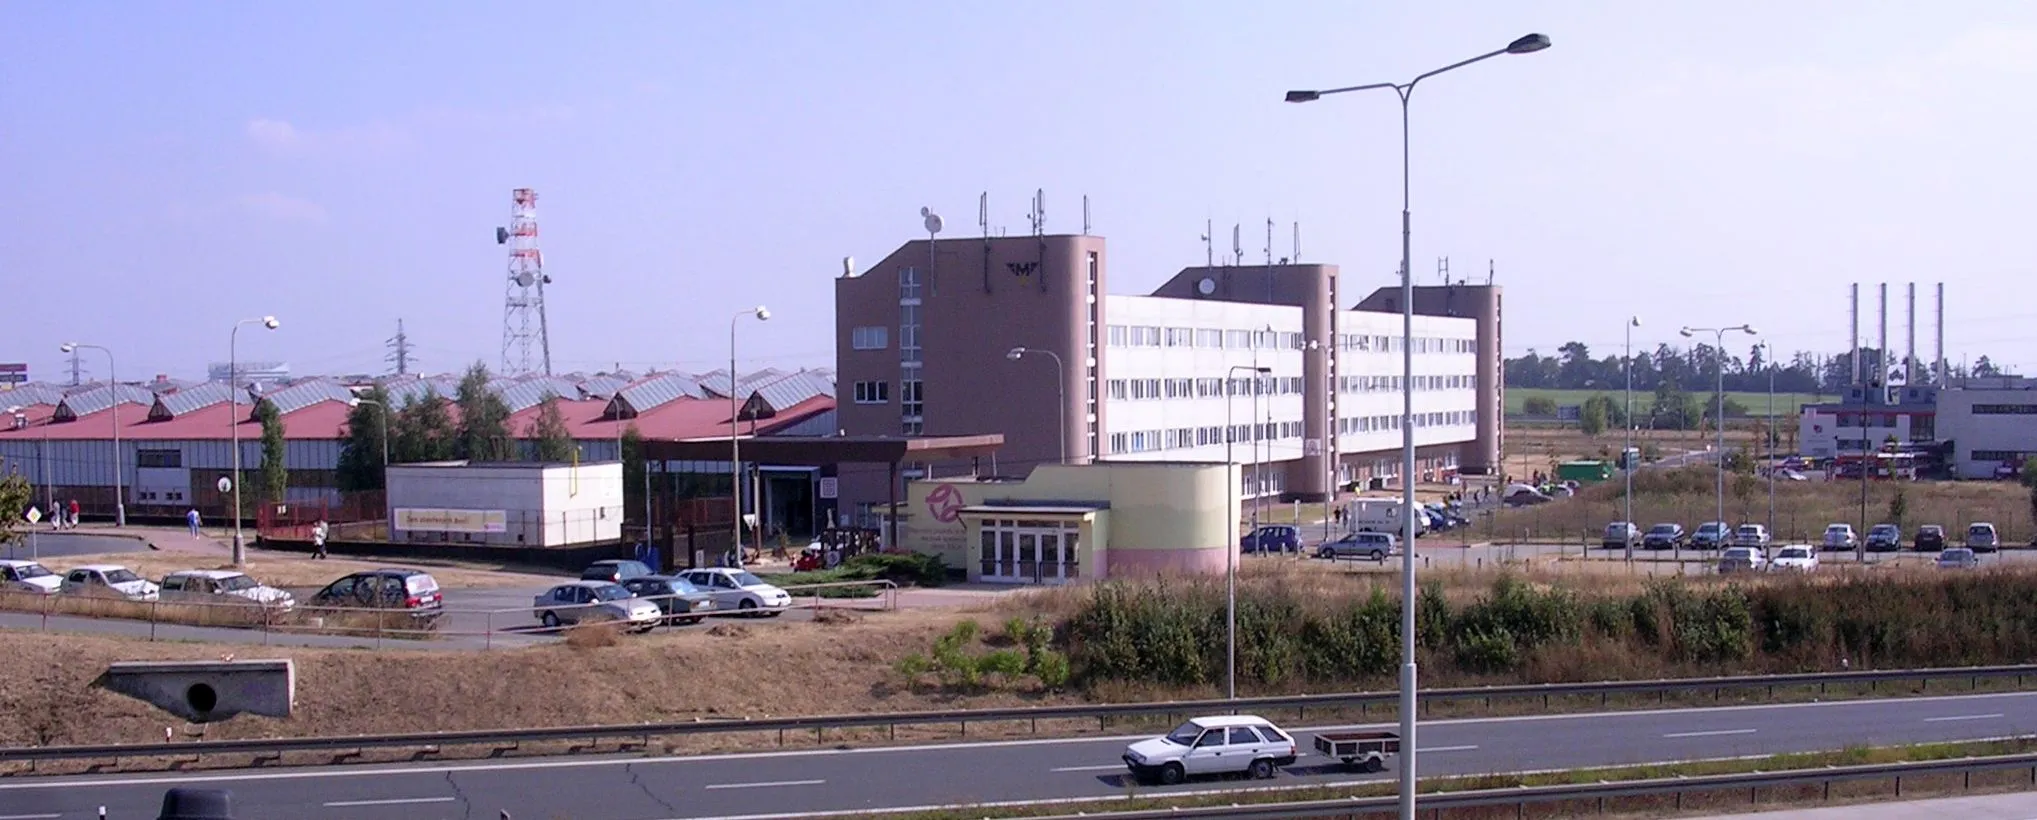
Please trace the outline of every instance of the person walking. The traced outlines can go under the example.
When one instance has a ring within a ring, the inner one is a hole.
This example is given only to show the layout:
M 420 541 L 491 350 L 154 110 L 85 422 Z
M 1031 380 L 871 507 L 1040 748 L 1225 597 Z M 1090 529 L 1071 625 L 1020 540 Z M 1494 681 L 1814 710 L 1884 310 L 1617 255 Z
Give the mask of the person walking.
M 322 518 L 313 525 L 312 536 L 314 547 L 313 559 L 326 559 L 328 555 L 326 546 L 328 531 L 326 522 Z
M 78 527 L 80 523 L 80 503 L 74 498 L 69 501 L 68 509 L 69 527 L 74 529 Z
M 199 512 L 193 507 L 188 510 L 185 517 L 189 533 L 193 538 L 197 538 L 201 536 L 201 517 Z

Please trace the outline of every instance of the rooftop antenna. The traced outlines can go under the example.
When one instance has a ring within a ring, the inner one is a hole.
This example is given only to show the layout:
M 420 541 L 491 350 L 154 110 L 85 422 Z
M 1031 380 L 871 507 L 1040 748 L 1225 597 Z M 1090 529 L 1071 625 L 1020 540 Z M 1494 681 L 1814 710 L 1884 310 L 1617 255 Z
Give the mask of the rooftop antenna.
M 991 234 L 988 219 L 988 196 L 987 191 L 979 194 L 979 225 L 982 235 L 982 254 L 983 258 L 982 275 L 983 288 L 985 293 L 991 293 L 992 289 L 990 272 L 991 264 Z
M 943 229 L 944 225 L 942 218 L 928 207 L 923 206 L 919 211 L 923 219 L 923 225 L 929 235 L 929 255 L 928 286 L 931 293 L 937 294 L 938 290 L 937 280 L 935 272 L 935 243 L 938 233 Z
M 1233 238 L 1233 266 L 1242 266 L 1241 224 L 1234 223 Z
M 1292 254 L 1291 259 L 1297 264 L 1301 264 L 1300 245 L 1300 235 L 1299 221 L 1293 222 L 1292 241 Z
M 1091 222 L 1089 202 L 1089 198 L 1086 194 L 1082 196 L 1082 235 L 1086 236 L 1090 235 L 1091 227 Z
M 1274 282 L 1272 247 L 1274 224 L 1274 220 L 1269 217 L 1266 221 L 1266 238 L 1264 251 L 1267 265 L 1266 286 L 1267 292 L 1266 296 L 1268 305 L 1274 303 L 1274 295 L 1275 291 Z
M 1449 258 L 1446 256 L 1438 258 L 1438 273 L 1441 284 L 1446 285 L 1450 284 L 1449 267 Z
M 1036 189 L 1032 212 L 1032 222 L 1033 234 L 1036 240 L 1036 266 L 1039 288 L 1042 292 L 1046 291 L 1048 278 L 1044 263 L 1046 244 L 1044 238 L 1044 188 Z
M 1201 234 L 1200 239 L 1205 243 L 1206 257 L 1206 268 L 1214 268 L 1213 243 L 1213 226 L 1211 220 L 1206 219 L 1206 224 L 1205 231 Z
M 1494 260 L 1489 258 L 1488 263 L 1488 275 L 1487 286 L 1493 285 L 1496 277 L 1496 264 Z

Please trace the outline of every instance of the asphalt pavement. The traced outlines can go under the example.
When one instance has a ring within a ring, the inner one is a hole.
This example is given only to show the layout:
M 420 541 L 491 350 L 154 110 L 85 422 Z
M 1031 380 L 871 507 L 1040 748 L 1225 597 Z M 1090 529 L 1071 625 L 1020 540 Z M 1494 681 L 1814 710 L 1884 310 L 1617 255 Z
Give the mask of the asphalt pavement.
M 1951 817 L 1960 820 L 2026 820 L 2037 816 L 2037 793 L 2021 792 L 2008 794 L 1976 795 L 1901 802 L 1883 802 L 1812 808 L 1784 808 L 1764 812 L 1691 818 L 1685 820 L 1944 820 Z
M 0 549 L 0 558 L 13 559 L 30 559 L 111 553 L 141 552 L 149 550 L 145 541 L 127 536 L 97 534 L 81 531 L 53 531 L 44 526 L 25 526 L 17 534 L 18 538 Z
M 871 811 L 997 803 L 1044 803 L 1200 792 L 1290 788 L 1390 780 L 1397 772 L 1353 775 L 1335 761 L 1308 754 L 1271 781 L 1198 780 L 1176 787 L 1130 786 L 1119 757 L 1130 738 L 1122 737 L 678 757 L 565 757 L 416 765 L 350 766 L 0 780 L 0 804 L 9 820 L 87 820 L 103 806 L 112 820 L 153 817 L 166 788 L 185 786 L 231 790 L 238 820 L 449 818 L 601 818 L 605 820 L 798 817 L 821 813 Z M 2015 734 L 2037 728 L 2037 693 L 1999 694 L 1438 721 L 1421 726 L 1422 775 L 1458 775 L 1603 766 L 1841 749 L 1848 746 L 1974 740 Z M 1333 727 L 1290 728 L 1304 751 L 1313 750 L 1313 732 Z

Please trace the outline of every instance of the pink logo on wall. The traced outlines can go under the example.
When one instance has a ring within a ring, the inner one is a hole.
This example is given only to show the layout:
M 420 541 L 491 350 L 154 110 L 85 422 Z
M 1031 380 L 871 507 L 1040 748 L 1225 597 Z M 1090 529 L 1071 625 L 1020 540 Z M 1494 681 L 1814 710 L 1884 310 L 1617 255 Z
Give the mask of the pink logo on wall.
M 936 488 L 929 493 L 926 503 L 930 514 L 938 521 L 945 523 L 952 523 L 958 521 L 962 509 L 965 505 L 962 495 L 954 485 L 943 485 Z

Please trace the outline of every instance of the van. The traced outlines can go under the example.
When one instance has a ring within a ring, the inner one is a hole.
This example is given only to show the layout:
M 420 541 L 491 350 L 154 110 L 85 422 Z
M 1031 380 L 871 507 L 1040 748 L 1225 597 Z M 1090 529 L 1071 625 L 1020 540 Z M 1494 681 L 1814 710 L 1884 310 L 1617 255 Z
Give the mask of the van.
M 1403 503 L 1400 499 L 1377 498 L 1359 498 L 1346 504 L 1344 524 L 1348 532 L 1381 532 L 1400 533 L 1403 529 L 1402 509 Z M 1426 515 L 1418 515 L 1415 520 L 1416 535 L 1420 535 L 1429 529 Z
M 1977 522 L 1968 526 L 1965 542 L 1966 547 L 1976 552 L 1993 552 L 1999 548 L 1999 539 L 1997 530 L 1993 524 L 1984 522 Z

